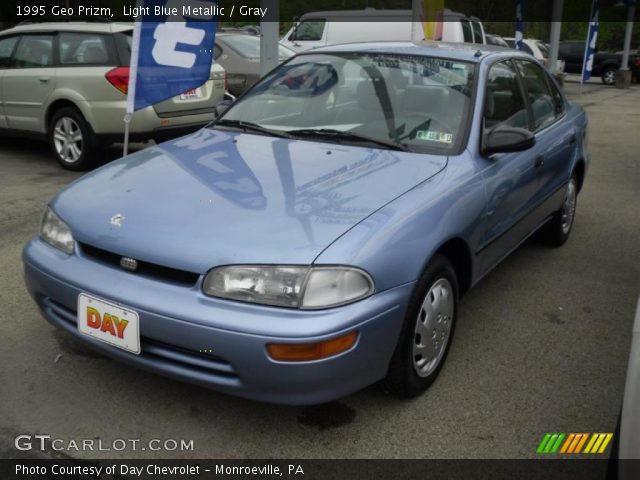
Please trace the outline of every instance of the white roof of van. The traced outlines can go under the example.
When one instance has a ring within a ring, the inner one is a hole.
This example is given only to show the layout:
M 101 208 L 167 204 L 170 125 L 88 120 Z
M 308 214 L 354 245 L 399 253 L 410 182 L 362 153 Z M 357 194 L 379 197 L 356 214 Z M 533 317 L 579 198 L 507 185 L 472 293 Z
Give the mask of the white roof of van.
M 401 21 L 404 19 L 409 22 L 412 17 L 412 10 L 402 10 L 365 8 L 361 10 L 334 10 L 309 12 L 302 15 L 299 20 L 306 20 L 318 18 L 333 20 L 352 21 L 355 19 L 369 20 L 374 19 L 377 21 Z M 455 19 L 464 18 L 475 21 L 480 21 L 478 17 L 468 16 L 459 12 L 455 12 L 449 9 L 444 9 L 444 15 L 445 19 Z
M 14 33 L 53 31 L 77 31 L 103 33 L 113 33 L 133 30 L 133 22 L 129 23 L 121 22 L 77 22 L 71 21 L 69 22 L 50 22 L 28 23 L 20 24 L 10 29 L 0 32 L 2 35 Z

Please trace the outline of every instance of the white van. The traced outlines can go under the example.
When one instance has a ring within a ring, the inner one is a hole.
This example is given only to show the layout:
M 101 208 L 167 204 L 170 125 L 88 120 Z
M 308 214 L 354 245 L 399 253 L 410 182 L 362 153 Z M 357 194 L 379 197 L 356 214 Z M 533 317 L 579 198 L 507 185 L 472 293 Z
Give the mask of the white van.
M 289 30 L 279 43 L 298 52 L 328 45 L 357 42 L 378 41 L 410 41 L 412 32 L 412 10 L 386 10 L 367 9 L 363 10 L 325 11 L 305 13 L 297 24 Z M 483 24 L 477 17 L 470 17 L 460 13 L 445 9 L 443 13 L 443 31 L 441 40 L 448 42 L 486 44 Z M 416 26 L 421 29 L 421 25 Z

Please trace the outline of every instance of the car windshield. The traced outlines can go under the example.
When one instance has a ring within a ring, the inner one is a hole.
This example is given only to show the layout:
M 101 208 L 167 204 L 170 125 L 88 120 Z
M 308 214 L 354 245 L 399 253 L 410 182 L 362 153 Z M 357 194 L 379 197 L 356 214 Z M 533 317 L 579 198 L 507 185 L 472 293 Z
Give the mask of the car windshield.
M 474 65 L 468 62 L 423 56 L 382 53 L 318 54 L 301 54 L 267 76 L 227 111 L 214 125 L 223 128 L 241 128 L 259 133 L 296 138 L 316 137 L 329 142 L 344 143 L 368 143 L 415 151 L 451 151 L 462 142 L 469 113 L 472 87 L 474 79 Z
M 246 58 L 260 58 L 260 37 L 240 34 L 238 35 L 229 35 L 221 36 L 220 40 L 226 43 L 234 50 L 242 56 Z M 280 45 L 278 51 L 279 58 L 282 60 L 288 59 L 296 53 L 285 47 Z

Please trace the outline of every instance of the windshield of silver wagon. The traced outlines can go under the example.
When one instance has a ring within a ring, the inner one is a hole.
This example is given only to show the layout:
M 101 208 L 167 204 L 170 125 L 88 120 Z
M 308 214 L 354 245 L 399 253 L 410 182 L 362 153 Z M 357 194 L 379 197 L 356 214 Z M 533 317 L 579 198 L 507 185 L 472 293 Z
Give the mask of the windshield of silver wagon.
M 465 136 L 474 75 L 474 64 L 456 60 L 414 55 L 370 52 L 366 53 L 314 54 L 299 55 L 267 76 L 227 111 L 223 116 L 224 120 L 233 120 L 257 124 L 272 131 L 288 132 L 295 136 L 297 130 L 336 130 L 403 145 L 414 151 L 441 151 L 445 153 L 455 150 Z M 325 141 L 341 141 L 336 136 Z

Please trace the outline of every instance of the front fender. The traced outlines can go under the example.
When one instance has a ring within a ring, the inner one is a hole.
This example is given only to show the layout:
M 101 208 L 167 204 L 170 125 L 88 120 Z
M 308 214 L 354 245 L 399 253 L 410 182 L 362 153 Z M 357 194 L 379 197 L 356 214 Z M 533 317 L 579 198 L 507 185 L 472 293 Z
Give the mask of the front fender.
M 486 192 L 480 176 L 479 168 L 466 150 L 461 155 L 449 158 L 446 168 L 440 173 L 415 187 L 365 219 L 339 238 L 319 255 L 313 263 L 354 265 L 364 269 L 373 277 L 377 292 L 417 280 L 426 264 L 437 250 L 449 239 L 460 238 L 474 251 L 481 237 L 486 205 Z

